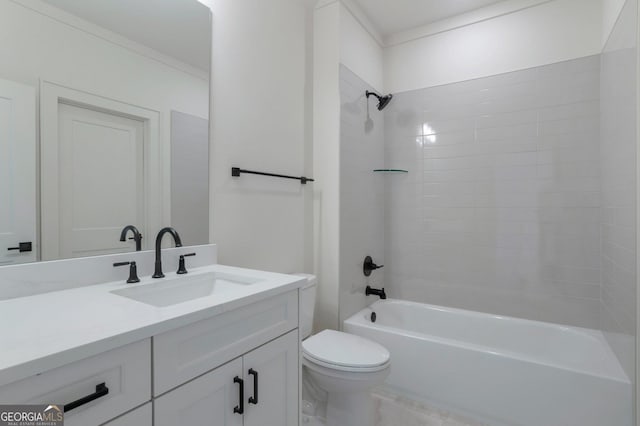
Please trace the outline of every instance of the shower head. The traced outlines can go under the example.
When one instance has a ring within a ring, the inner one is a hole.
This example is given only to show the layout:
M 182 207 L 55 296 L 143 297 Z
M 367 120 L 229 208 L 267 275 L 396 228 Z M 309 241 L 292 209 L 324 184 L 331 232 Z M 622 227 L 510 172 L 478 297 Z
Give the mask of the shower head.
M 387 106 L 392 99 L 393 95 L 392 94 L 388 94 L 388 95 L 381 97 L 379 102 L 378 109 L 381 111 Z
M 392 99 L 393 97 L 392 93 L 385 96 L 381 96 L 376 93 L 368 91 L 366 91 L 366 97 L 368 98 L 371 96 L 375 96 L 378 100 L 378 105 L 377 107 L 379 111 L 382 111 L 389 103 Z

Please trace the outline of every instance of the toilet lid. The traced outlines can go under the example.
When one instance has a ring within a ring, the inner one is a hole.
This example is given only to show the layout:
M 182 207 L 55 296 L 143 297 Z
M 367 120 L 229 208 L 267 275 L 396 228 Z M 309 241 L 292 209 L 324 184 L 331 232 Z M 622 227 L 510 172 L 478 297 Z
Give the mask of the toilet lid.
M 370 368 L 384 365 L 389 362 L 390 354 L 386 348 L 377 343 L 359 336 L 333 330 L 326 330 L 314 335 L 302 342 L 303 352 L 306 356 L 324 363 L 343 367 L 360 368 Z

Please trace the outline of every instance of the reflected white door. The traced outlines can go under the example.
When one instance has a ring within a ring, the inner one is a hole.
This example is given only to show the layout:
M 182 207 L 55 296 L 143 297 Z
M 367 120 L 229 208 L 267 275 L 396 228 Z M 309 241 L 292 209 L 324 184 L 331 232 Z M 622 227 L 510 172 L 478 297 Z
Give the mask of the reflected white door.
M 84 107 L 60 103 L 58 112 L 59 122 L 59 235 L 58 258 L 69 258 L 132 251 L 132 242 L 123 243 L 119 241 L 120 232 L 125 225 L 134 224 L 144 233 L 145 204 L 144 191 L 144 122 L 123 116 L 99 111 Z
M 0 265 L 22 263 L 35 261 L 37 252 L 36 229 L 36 125 L 35 88 L 0 79 Z M 32 251 L 24 251 L 27 246 L 23 244 L 23 251 L 17 250 L 20 243 L 32 243 Z

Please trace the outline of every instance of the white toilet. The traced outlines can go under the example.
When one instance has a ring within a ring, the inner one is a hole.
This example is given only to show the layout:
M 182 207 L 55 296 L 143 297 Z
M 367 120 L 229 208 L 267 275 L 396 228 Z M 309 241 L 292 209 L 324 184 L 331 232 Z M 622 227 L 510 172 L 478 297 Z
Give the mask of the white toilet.
M 309 284 L 301 289 L 300 302 L 300 329 L 303 340 L 302 344 L 303 356 L 303 380 L 309 380 L 316 386 L 327 393 L 326 426 L 372 426 L 374 411 L 369 390 L 383 382 L 390 372 L 390 353 L 382 345 L 362 337 L 332 330 L 325 330 L 311 337 L 317 280 L 314 275 L 298 274 L 306 277 Z

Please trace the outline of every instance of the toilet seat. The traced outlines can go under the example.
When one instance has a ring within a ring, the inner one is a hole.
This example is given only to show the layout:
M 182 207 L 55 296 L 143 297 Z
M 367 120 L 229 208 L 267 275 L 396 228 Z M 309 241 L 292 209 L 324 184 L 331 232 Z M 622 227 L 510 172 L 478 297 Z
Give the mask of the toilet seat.
M 308 362 L 330 369 L 357 373 L 376 372 L 386 369 L 390 363 L 390 352 L 381 345 L 377 343 L 359 336 L 333 330 L 324 330 L 302 342 L 303 356 Z

